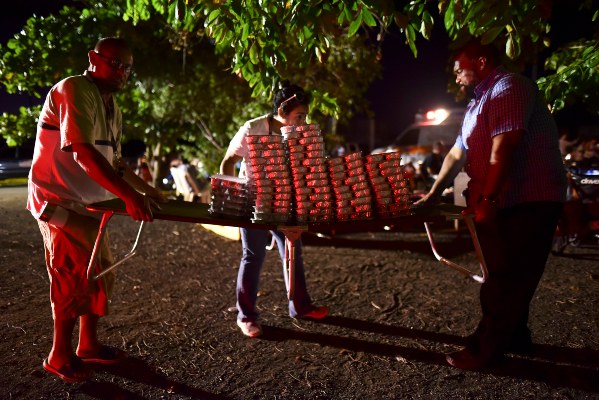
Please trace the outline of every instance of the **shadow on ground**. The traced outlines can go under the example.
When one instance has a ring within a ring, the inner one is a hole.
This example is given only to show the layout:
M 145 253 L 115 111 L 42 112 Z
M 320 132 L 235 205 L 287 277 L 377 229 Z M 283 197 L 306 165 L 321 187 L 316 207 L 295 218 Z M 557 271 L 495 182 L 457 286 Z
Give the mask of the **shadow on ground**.
M 577 349 L 550 345 L 535 344 L 531 353 L 526 355 L 512 354 L 503 358 L 501 362 L 480 372 L 500 376 L 543 382 L 551 385 L 595 392 L 599 394 L 599 352 L 588 348 Z M 295 330 L 272 326 L 263 326 L 264 332 L 263 340 L 280 341 L 295 340 L 314 343 L 330 347 L 345 349 L 349 351 L 362 352 L 388 357 L 396 355 L 412 361 L 447 366 L 444 354 L 419 348 L 374 342 L 342 336 Z M 461 346 L 465 344 L 465 338 L 459 336 L 401 327 L 342 317 L 331 316 L 315 323 L 333 325 L 338 327 L 409 339 L 428 341 Z

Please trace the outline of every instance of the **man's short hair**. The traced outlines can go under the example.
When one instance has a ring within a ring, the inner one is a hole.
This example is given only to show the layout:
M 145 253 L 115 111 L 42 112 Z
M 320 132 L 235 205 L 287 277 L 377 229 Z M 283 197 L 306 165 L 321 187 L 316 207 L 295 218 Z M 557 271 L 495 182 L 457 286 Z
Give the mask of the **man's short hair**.
M 119 48 L 131 50 L 128 44 L 123 38 L 117 37 L 106 37 L 98 40 L 93 50 L 100 51 L 103 47 L 115 48 Z
M 458 58 L 462 54 L 471 59 L 476 59 L 480 57 L 486 58 L 488 64 L 497 65 L 501 63 L 499 52 L 495 46 L 491 44 L 484 45 L 477 39 L 472 39 L 456 50 L 454 58 Z

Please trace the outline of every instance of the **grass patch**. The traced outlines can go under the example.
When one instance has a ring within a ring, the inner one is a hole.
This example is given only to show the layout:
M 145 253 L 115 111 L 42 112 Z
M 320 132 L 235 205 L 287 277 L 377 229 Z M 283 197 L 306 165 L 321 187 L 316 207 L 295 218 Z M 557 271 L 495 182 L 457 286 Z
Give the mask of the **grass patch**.
M 26 186 L 27 184 L 28 178 L 26 177 L 22 177 L 24 178 L 12 178 L 4 179 L 0 180 L 0 187 L 19 186 Z

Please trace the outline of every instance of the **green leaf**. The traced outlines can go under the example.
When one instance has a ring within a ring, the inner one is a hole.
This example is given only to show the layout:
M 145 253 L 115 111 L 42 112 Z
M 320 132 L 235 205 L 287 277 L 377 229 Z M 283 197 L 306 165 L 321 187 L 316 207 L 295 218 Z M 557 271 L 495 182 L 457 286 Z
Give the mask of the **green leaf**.
M 477 20 L 479 15 L 483 9 L 487 6 L 486 2 L 482 1 L 479 1 L 474 4 L 470 9 L 464 20 L 466 22 L 473 21 Z
M 361 15 L 362 14 L 358 14 L 357 18 L 351 22 L 349 29 L 348 36 L 354 36 L 360 27 L 362 22 Z
M 214 22 L 220 15 L 221 14 L 221 10 L 217 8 L 211 12 L 205 22 L 205 26 L 207 26 Z
M 481 43 L 484 45 L 491 44 L 504 29 L 504 26 L 497 26 L 499 27 L 495 27 L 488 30 L 482 35 L 481 39 Z
M 444 24 L 447 31 L 450 32 L 453 30 L 453 25 L 455 21 L 454 2 L 455 1 L 449 1 L 449 4 L 446 11 L 445 10 L 444 20 Z
M 251 46 L 249 50 L 249 54 L 250 60 L 252 63 L 253 64 L 257 64 L 258 62 L 258 46 L 256 42 L 254 42 Z
M 428 11 L 425 11 L 423 15 L 422 21 L 420 29 L 420 32 L 425 39 L 430 40 L 433 26 L 434 22 L 432 17 Z
M 361 18 L 367 26 L 369 26 L 373 27 L 377 25 L 377 23 L 374 17 L 371 12 L 367 9 L 366 8 L 362 8 L 361 14 Z

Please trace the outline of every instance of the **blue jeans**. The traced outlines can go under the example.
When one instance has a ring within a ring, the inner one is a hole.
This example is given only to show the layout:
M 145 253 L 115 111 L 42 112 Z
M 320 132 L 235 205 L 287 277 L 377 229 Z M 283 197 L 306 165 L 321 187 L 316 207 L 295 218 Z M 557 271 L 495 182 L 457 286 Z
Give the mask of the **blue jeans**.
M 238 320 L 245 322 L 258 320 L 258 314 L 256 310 L 256 303 L 259 286 L 259 276 L 266 254 L 266 246 L 270 244 L 269 239 L 269 231 L 263 230 L 241 228 L 242 252 L 242 257 L 238 274 L 236 292 L 237 300 Z M 295 292 L 294 299 L 289 302 L 289 316 L 294 317 L 301 316 L 311 308 L 311 300 L 307 291 L 304 271 L 301 241 L 297 240 L 295 248 Z M 287 274 L 284 270 L 285 248 L 285 235 L 279 231 L 271 231 L 276 241 L 282 263 L 286 289 L 288 290 L 289 284 Z

